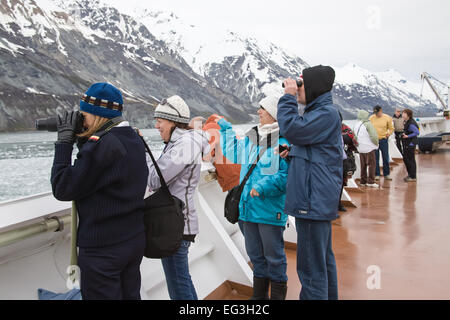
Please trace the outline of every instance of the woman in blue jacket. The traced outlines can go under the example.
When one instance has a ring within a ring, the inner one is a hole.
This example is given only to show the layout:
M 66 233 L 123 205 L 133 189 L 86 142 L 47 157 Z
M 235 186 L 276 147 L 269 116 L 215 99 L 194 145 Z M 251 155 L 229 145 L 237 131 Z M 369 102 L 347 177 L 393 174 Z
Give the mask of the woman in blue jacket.
M 269 298 L 268 294 L 269 282 L 271 286 L 271 300 L 285 300 L 287 288 L 286 260 L 283 235 L 287 219 L 284 209 L 288 163 L 277 154 L 278 145 L 288 144 L 287 140 L 279 136 L 279 130 L 277 120 L 277 108 L 278 98 L 269 97 L 262 100 L 258 112 L 260 124 L 247 132 L 245 138 L 238 140 L 229 122 L 222 118 L 218 123 L 221 128 L 221 145 L 224 156 L 234 163 L 241 164 L 240 181 L 241 183 L 252 164 L 259 158 L 257 165 L 244 187 L 240 201 L 240 214 L 239 218 L 244 234 L 246 249 L 254 268 L 254 289 L 252 300 L 263 300 Z

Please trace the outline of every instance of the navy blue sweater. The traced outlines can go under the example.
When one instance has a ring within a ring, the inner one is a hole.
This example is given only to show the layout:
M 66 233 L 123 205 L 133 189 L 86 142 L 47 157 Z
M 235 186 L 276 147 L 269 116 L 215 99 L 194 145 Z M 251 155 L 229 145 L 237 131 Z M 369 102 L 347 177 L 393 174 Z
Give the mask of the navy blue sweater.
M 141 139 L 131 127 L 115 127 L 98 140 L 91 139 L 83 146 L 78 154 L 73 166 L 71 164 L 73 146 L 68 144 L 55 144 L 55 154 L 51 177 L 52 190 L 56 199 L 63 201 L 75 200 L 78 211 L 79 221 L 77 243 L 78 247 L 101 247 L 116 244 L 128 240 L 144 231 L 143 216 L 144 196 L 147 183 L 148 171 L 144 146 Z

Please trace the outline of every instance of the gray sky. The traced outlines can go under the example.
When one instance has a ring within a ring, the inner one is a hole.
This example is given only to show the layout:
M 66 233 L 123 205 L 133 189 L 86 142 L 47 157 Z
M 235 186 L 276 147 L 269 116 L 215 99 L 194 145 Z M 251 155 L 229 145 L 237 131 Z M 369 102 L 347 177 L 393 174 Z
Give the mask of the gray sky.
M 351 61 L 371 71 L 382 71 L 392 68 L 397 70 L 410 80 L 420 82 L 420 73 L 425 70 L 445 82 L 450 81 L 450 0 L 370 0 L 333 0 L 309 1 L 293 0 L 261 1 L 249 0 L 232 0 L 222 1 L 200 0 L 183 1 L 173 0 L 154 0 L 150 1 L 134 0 L 103 0 L 118 7 L 127 8 L 138 6 L 158 10 L 171 11 L 188 23 L 201 26 L 206 25 L 223 28 L 270 41 L 294 53 L 312 65 L 319 64 L 328 64 L 340 67 Z

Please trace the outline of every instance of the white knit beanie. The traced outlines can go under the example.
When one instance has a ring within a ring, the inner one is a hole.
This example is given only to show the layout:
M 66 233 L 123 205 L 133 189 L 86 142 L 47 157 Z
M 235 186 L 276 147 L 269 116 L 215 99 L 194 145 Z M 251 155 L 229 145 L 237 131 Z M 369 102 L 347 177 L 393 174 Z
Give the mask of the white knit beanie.
M 163 99 L 158 105 L 155 110 L 154 114 L 154 118 L 159 118 L 164 119 L 175 122 L 188 124 L 190 121 L 190 111 L 188 106 L 182 98 L 176 95 L 167 99 Z
M 279 99 L 279 97 L 271 96 L 267 97 L 266 97 L 260 101 L 259 105 L 263 107 L 276 121 L 277 119 L 277 110 Z

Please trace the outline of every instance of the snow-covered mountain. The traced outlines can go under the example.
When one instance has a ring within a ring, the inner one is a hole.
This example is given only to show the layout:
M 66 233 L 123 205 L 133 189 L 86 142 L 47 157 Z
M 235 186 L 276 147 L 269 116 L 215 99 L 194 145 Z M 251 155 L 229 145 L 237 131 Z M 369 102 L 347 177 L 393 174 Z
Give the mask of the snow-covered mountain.
M 289 76 L 298 76 L 304 68 L 310 66 L 305 61 L 273 44 L 252 38 L 243 36 L 231 31 L 211 30 L 210 26 L 197 26 L 185 22 L 174 14 L 160 11 L 155 12 L 141 8 L 128 11 L 138 21 L 147 26 L 157 38 L 165 42 L 169 48 L 180 54 L 195 72 L 227 91 L 245 100 L 255 103 L 264 96 L 282 94 L 281 83 L 283 79 Z M 335 67 L 336 73 L 336 81 L 334 94 L 336 103 L 346 117 L 354 117 L 356 113 L 355 109 L 359 108 L 370 110 L 377 104 L 381 105 L 389 112 L 393 112 L 394 107 L 411 108 L 418 114 L 434 114 L 437 108 L 434 102 L 435 96 L 428 87 L 423 88 L 423 99 L 420 98 L 422 84 L 409 81 L 395 70 L 389 70 L 382 72 L 371 72 L 351 63 L 343 67 Z
M 371 110 L 374 105 L 378 104 L 384 107 L 390 114 L 396 107 L 403 108 L 409 108 L 415 111 L 416 115 L 434 115 L 438 109 L 435 103 L 436 98 L 429 87 L 423 85 L 419 82 L 413 82 L 409 81 L 399 73 L 392 69 L 382 72 L 372 72 L 362 68 L 352 63 L 350 63 L 340 68 L 335 68 L 336 74 L 336 83 L 334 89 L 335 102 L 339 105 L 347 112 L 352 113 L 355 108 L 359 108 Z
M 143 24 L 159 39 L 165 42 L 168 47 L 180 54 L 196 73 L 232 94 L 250 102 L 256 103 L 265 96 L 274 94 L 278 95 L 282 94 L 281 83 L 286 77 L 299 74 L 308 64 L 300 58 L 287 52 L 275 44 L 238 34 L 229 30 L 211 30 L 210 26 L 202 27 L 186 23 L 174 14 L 165 12 L 153 12 L 144 8 L 130 12 L 139 22 Z
M 126 96 L 126 115 L 136 126 L 147 127 L 151 125 L 153 106 L 161 98 L 174 94 L 182 95 L 191 107 L 194 115 L 222 114 L 235 122 L 249 122 L 259 100 L 266 95 L 282 95 L 281 81 L 288 76 L 298 76 L 304 68 L 310 66 L 304 60 L 274 44 L 238 34 L 232 31 L 222 31 L 185 23 L 174 14 L 141 9 L 122 12 L 97 0 L 0 0 L 0 130 L 30 129 L 36 118 L 54 115 L 59 108 L 69 109 L 77 105 L 80 94 L 93 82 L 106 81 L 118 86 Z M 340 68 L 335 68 L 337 76 L 334 91 L 335 102 L 342 111 L 344 117 L 354 117 L 357 108 L 371 110 L 374 105 L 380 104 L 390 113 L 396 107 L 410 107 L 420 114 L 433 114 L 438 109 L 434 103 L 425 99 L 421 103 L 419 97 L 421 84 L 409 82 L 393 70 L 379 73 L 366 70 L 353 64 Z
M 100 1 L 74 0 L 0 0 L 0 130 L 16 130 L 33 128 L 35 118 L 51 116 L 60 109 L 70 109 L 76 106 L 82 93 L 93 83 L 103 81 L 112 83 L 121 89 L 126 98 L 125 116 L 140 127 L 149 127 L 152 123 L 153 107 L 159 99 L 175 94 L 181 95 L 191 107 L 193 115 L 208 115 L 212 113 L 221 113 L 236 122 L 251 121 L 249 114 L 254 110 L 235 96 L 210 83 L 193 71 L 180 55 L 167 47 L 165 43 L 154 37 L 147 28 L 128 15 L 122 14 L 115 8 L 104 6 Z

